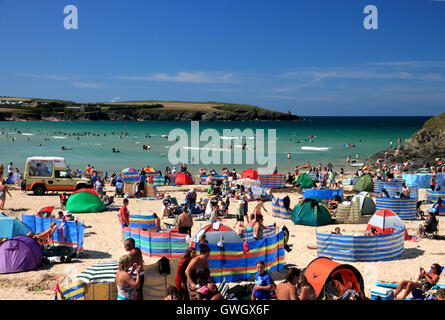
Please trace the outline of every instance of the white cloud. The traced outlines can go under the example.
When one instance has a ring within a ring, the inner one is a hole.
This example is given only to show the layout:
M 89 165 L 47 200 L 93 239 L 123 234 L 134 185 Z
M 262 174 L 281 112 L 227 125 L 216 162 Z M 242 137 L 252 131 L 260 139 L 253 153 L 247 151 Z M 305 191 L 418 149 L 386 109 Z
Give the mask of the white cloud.
M 83 88 L 89 88 L 93 89 L 102 88 L 104 87 L 104 85 L 100 83 L 96 83 L 80 82 L 72 82 L 71 84 L 76 87 Z
M 193 83 L 231 83 L 236 82 L 234 78 L 232 73 L 220 74 L 216 73 L 196 72 L 178 72 L 177 74 L 171 75 L 167 73 L 154 73 L 149 75 L 143 76 L 131 76 L 123 75 L 112 77 L 118 80 L 143 81 L 161 81 L 170 82 Z

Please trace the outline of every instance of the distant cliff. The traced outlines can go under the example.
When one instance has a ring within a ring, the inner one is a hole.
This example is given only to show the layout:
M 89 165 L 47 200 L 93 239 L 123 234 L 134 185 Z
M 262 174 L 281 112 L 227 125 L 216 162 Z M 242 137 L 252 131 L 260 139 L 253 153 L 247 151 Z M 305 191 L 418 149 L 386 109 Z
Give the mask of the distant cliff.
M 193 120 L 214 121 L 263 121 L 270 120 L 291 121 L 306 120 L 290 113 L 284 113 L 266 109 L 255 106 L 225 103 L 209 102 L 205 103 L 195 102 L 183 102 L 179 101 L 173 102 L 139 101 L 115 103 L 94 103 L 80 104 L 68 101 L 47 101 L 40 99 L 33 102 L 28 100 L 25 106 L 16 104 L 12 105 L 0 104 L 0 120 L 55 120 L 90 120 L 95 121 L 102 120 L 121 121 L 125 120 L 150 121 L 189 121 Z
M 390 149 L 384 150 L 370 157 L 367 162 L 370 164 L 375 162 L 379 158 L 383 158 L 387 150 L 389 158 L 388 161 L 391 164 L 401 163 L 409 160 L 415 162 L 411 167 L 413 170 L 421 168 L 427 163 L 430 165 L 434 164 L 436 158 L 445 159 L 445 112 L 426 121 L 422 129 L 413 134 L 410 138 L 406 140 L 404 145 L 399 148 L 399 154 L 394 156 L 395 149 Z

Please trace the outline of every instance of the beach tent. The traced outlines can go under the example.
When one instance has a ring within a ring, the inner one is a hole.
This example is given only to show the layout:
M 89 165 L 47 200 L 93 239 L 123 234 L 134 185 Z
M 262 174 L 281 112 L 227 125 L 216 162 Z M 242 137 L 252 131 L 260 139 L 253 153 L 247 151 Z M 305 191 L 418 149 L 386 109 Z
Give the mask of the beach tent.
M 29 226 L 24 223 L 17 218 L 15 217 L 0 216 L 0 238 L 7 238 L 9 239 L 15 237 L 13 236 L 22 235 L 26 235 L 27 233 L 32 231 Z
M 345 202 L 338 204 L 336 215 L 336 222 L 339 223 L 353 223 L 359 221 L 361 217 L 360 206 L 360 201 L 357 199 L 350 202 Z
M 394 233 L 395 229 L 400 229 L 405 230 L 405 240 L 411 240 L 407 232 L 404 224 L 402 220 L 395 213 L 390 210 L 385 209 L 376 212 L 371 218 L 368 222 L 367 231 L 374 227 L 378 233 L 387 234 Z
M 109 261 L 96 264 L 89 267 L 82 272 L 76 277 L 76 281 L 80 281 L 87 284 L 92 283 L 104 283 L 111 282 L 111 283 L 115 282 L 116 277 L 116 273 L 118 270 L 118 261 L 111 260 Z
M 365 174 L 357 180 L 353 187 L 353 191 L 362 192 L 362 191 L 373 192 L 374 188 L 373 182 L 371 176 L 367 174 Z
M 258 180 L 259 179 L 259 175 L 257 171 L 253 169 L 250 168 L 245 170 L 241 173 L 241 178 L 249 178 L 254 180 Z
M 89 191 L 74 192 L 68 199 L 66 206 L 66 210 L 67 210 L 73 213 L 101 212 L 107 209 L 104 203 L 99 197 L 95 191 L 90 189 L 86 189 Z
M 294 223 L 299 225 L 318 226 L 329 225 L 332 221 L 330 213 L 327 207 L 317 201 L 313 199 L 305 199 L 293 208 L 291 218 Z
M 298 176 L 296 183 L 297 187 L 299 185 L 300 188 L 311 188 L 315 187 L 315 185 L 311 176 L 305 173 Z
M 325 299 L 329 299 L 333 296 L 340 297 L 344 292 L 334 283 L 337 281 L 345 287 L 348 287 L 348 282 L 356 292 L 364 294 L 364 283 L 361 273 L 354 267 L 347 264 L 341 264 L 325 257 L 319 257 L 312 261 L 304 271 L 304 275 L 306 276 L 307 280 L 315 290 L 316 299 L 320 300 Z
M 185 173 L 184 172 L 180 172 L 175 175 L 175 184 L 178 185 L 190 185 L 194 184 L 193 178 Z
M 363 191 L 353 196 L 355 197 L 352 198 L 353 201 L 358 200 L 360 203 L 360 210 L 361 215 L 371 215 L 375 213 L 376 211 L 376 206 L 372 198 L 367 191 Z
M 210 224 L 204 227 L 200 230 L 197 233 L 193 238 L 192 241 L 196 243 L 199 242 L 199 239 L 202 234 L 205 234 L 207 239 L 210 244 L 218 244 L 222 237 L 224 243 L 240 243 L 243 241 L 238 234 L 231 228 L 223 224 L 219 223 L 213 223 L 215 224 Z
M 12 273 L 29 271 L 37 268 L 42 262 L 43 257 L 41 248 L 37 241 L 30 237 L 25 235 L 18 235 L 0 244 L 0 273 Z
M 158 173 L 158 170 L 155 169 L 150 167 L 151 168 L 144 168 L 143 170 L 147 173 Z

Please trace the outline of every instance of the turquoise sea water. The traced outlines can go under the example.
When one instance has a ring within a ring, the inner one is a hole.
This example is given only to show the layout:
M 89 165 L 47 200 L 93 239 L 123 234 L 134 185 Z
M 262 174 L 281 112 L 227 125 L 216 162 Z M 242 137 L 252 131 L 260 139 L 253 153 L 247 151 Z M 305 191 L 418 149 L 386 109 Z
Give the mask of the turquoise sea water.
M 162 171 L 167 167 L 178 166 L 168 161 L 168 147 L 176 143 L 160 136 L 169 134 L 171 130 L 181 128 L 190 134 L 191 122 L 145 122 L 77 121 L 75 122 L 0 122 L 0 161 L 5 167 L 12 161 L 16 167 L 23 170 L 26 158 L 33 156 L 57 156 L 64 157 L 71 169 L 84 169 L 88 163 L 103 171 L 116 172 L 128 167 L 139 169 L 148 165 Z M 274 122 L 270 121 L 254 122 L 199 122 L 200 131 L 207 129 L 216 130 L 223 137 L 223 129 L 251 129 L 260 137 L 261 133 L 255 130 L 263 129 L 267 152 L 268 129 L 276 129 L 276 154 L 269 154 L 269 157 L 275 157 L 279 172 L 291 171 L 297 165 L 303 165 L 307 162 L 316 165 L 321 162 L 324 166 L 330 161 L 338 170 L 341 166 L 348 170 L 345 160 L 349 154 L 353 159 L 358 152 L 360 161 L 389 146 L 390 139 L 396 147 L 399 136 L 402 142 L 420 129 L 429 117 L 310 117 L 309 121 L 297 122 Z M 228 163 L 222 163 L 222 156 L 219 164 L 188 164 L 189 171 L 196 174 L 201 167 L 218 170 L 224 167 L 242 169 L 250 167 L 257 168 L 259 164 L 235 164 L 233 159 Z M 302 151 L 301 146 L 318 147 L 329 147 L 329 151 Z M 211 146 L 216 150 L 223 150 L 223 138 L 218 145 Z M 145 143 L 151 147 L 151 151 L 144 151 L 142 147 Z M 344 144 L 355 144 L 356 148 L 345 148 Z M 209 143 L 204 141 L 199 144 L 201 148 Z M 120 153 L 113 153 L 112 148 L 120 149 Z M 317 136 L 309 143 L 309 136 Z M 62 146 L 73 150 L 62 151 Z M 287 153 L 291 153 L 291 160 L 287 159 Z

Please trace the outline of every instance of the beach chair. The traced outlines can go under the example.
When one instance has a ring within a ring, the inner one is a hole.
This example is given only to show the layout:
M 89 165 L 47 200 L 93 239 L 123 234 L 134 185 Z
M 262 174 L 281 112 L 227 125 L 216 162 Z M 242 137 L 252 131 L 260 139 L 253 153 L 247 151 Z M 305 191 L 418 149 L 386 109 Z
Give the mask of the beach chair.
M 431 289 L 427 290 L 425 290 L 417 288 L 412 289 L 411 294 L 412 296 L 413 297 L 408 300 L 431 300 L 430 298 L 432 295 L 432 291 L 437 288 L 433 286 Z M 441 270 L 439 274 L 439 280 L 442 274 L 443 274 L 444 266 L 441 266 Z
M 226 278 L 223 278 L 222 282 L 221 282 L 218 287 L 218 291 L 225 299 L 228 289 L 229 291 L 229 286 L 226 280 Z
M 430 239 L 434 239 L 438 236 L 439 226 L 438 227 L 439 222 L 439 218 L 437 216 L 436 221 L 429 226 L 424 229 L 424 237 Z

